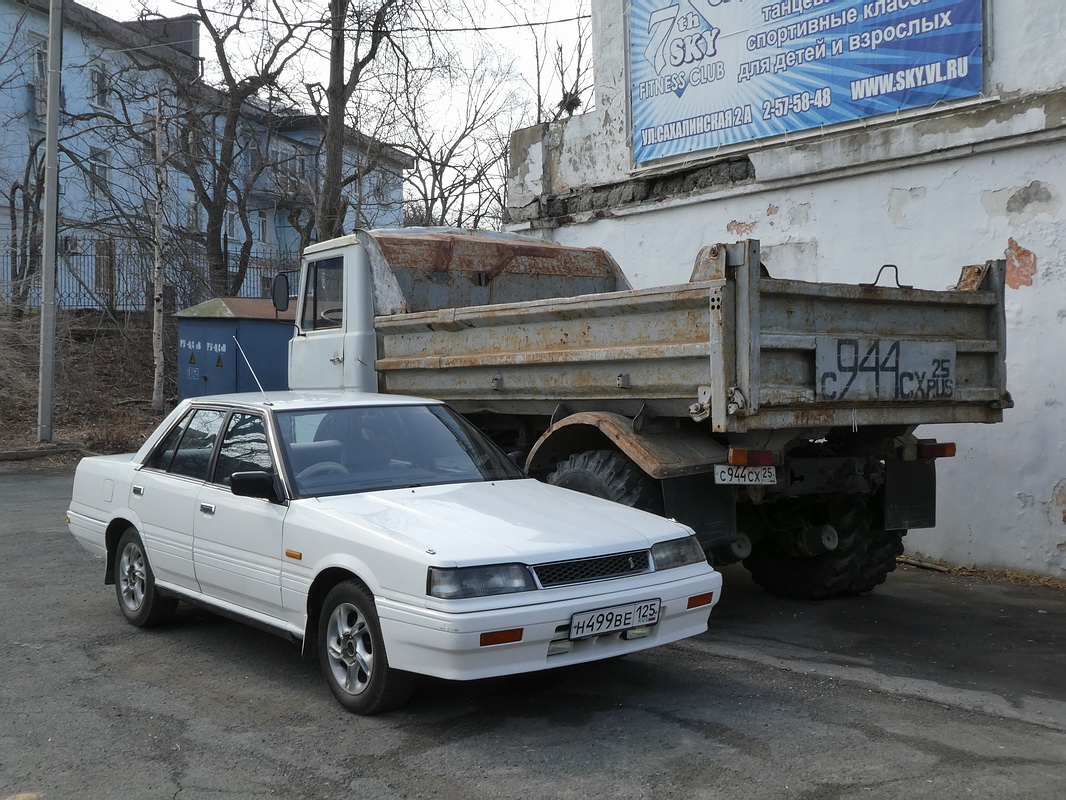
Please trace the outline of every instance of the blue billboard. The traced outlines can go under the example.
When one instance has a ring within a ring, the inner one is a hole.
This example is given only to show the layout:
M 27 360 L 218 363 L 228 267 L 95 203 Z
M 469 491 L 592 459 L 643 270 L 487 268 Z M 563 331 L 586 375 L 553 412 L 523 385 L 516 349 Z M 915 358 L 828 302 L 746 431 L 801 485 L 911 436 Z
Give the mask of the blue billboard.
M 629 0 L 628 41 L 632 151 L 636 165 L 697 152 L 977 96 L 983 90 L 983 0 Z

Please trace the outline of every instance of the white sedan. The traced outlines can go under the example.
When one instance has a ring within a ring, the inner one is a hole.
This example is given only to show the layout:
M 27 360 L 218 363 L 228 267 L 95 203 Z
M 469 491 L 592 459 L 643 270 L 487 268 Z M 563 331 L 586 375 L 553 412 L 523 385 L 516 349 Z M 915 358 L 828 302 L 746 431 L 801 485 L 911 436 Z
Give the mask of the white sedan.
M 446 405 L 421 399 L 369 394 L 280 392 L 206 397 L 180 403 L 136 454 L 83 458 L 76 473 L 67 524 L 85 548 L 106 558 L 105 583 L 115 585 L 120 611 L 133 626 L 149 626 L 168 619 L 180 599 L 314 645 L 330 690 L 347 710 L 369 714 L 395 708 L 408 699 L 416 674 L 466 680 L 525 672 L 616 656 L 702 633 L 720 593 L 721 576 L 709 566 L 691 530 L 673 521 L 527 478 L 501 451 Z

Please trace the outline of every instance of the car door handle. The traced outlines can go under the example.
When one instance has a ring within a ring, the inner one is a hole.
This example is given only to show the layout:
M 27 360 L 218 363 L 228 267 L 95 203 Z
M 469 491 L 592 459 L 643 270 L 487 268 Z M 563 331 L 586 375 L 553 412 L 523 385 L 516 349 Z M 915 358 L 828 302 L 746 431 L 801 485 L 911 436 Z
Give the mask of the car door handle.
M 144 496 L 144 490 L 143 486 L 137 485 L 132 486 L 132 493 L 137 496 Z
M 206 514 L 215 514 L 215 505 L 207 503 L 200 503 L 200 511 Z

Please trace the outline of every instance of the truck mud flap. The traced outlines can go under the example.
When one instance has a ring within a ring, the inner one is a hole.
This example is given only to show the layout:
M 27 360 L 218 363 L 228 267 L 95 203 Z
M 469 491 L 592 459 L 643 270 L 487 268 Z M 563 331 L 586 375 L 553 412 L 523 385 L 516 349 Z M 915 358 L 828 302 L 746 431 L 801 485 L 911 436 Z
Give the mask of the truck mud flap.
M 904 530 L 934 527 L 936 523 L 936 478 L 935 461 L 894 461 L 886 463 L 884 502 L 884 530 Z

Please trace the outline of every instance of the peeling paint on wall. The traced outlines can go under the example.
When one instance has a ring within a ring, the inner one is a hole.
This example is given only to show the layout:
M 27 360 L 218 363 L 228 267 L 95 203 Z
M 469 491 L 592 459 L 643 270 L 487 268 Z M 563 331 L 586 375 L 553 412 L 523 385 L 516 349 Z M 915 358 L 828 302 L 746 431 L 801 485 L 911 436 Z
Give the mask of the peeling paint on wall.
M 1061 202 L 1052 186 L 1042 181 L 1032 181 L 1029 185 L 1014 192 L 1008 200 L 1006 206 L 1007 213 L 1013 217 L 1026 217 L 1042 212 L 1055 216 L 1061 208 Z
M 733 219 L 726 227 L 726 230 L 735 236 L 744 237 L 750 236 L 754 231 L 759 223 L 755 222 L 741 222 Z
M 1060 512 L 1062 524 L 1066 524 L 1066 479 L 1057 483 L 1052 495 L 1052 508 Z M 1051 513 L 1052 522 L 1055 523 L 1054 513 Z
M 1014 238 L 1010 238 L 1006 255 L 1007 264 L 1006 283 L 1011 289 L 1019 289 L 1023 286 L 1031 286 L 1033 282 L 1033 277 L 1037 272 L 1037 258 L 1036 254 L 1020 245 Z
M 1063 206 L 1062 197 L 1053 184 L 1038 180 L 1034 180 L 1024 187 L 1016 188 L 1004 188 L 999 190 L 985 192 L 982 197 L 982 203 L 989 214 L 995 216 L 1006 216 L 1012 226 L 1019 226 L 1031 222 L 1040 214 L 1058 220 Z
M 905 220 L 905 208 L 914 200 L 926 197 L 926 190 L 923 186 L 909 189 L 892 189 L 889 196 L 888 211 L 889 217 L 895 225 L 902 225 Z
M 795 225 L 800 225 L 807 224 L 810 220 L 810 213 L 811 207 L 810 203 L 802 203 L 796 205 L 790 210 L 789 217 L 790 224 Z

